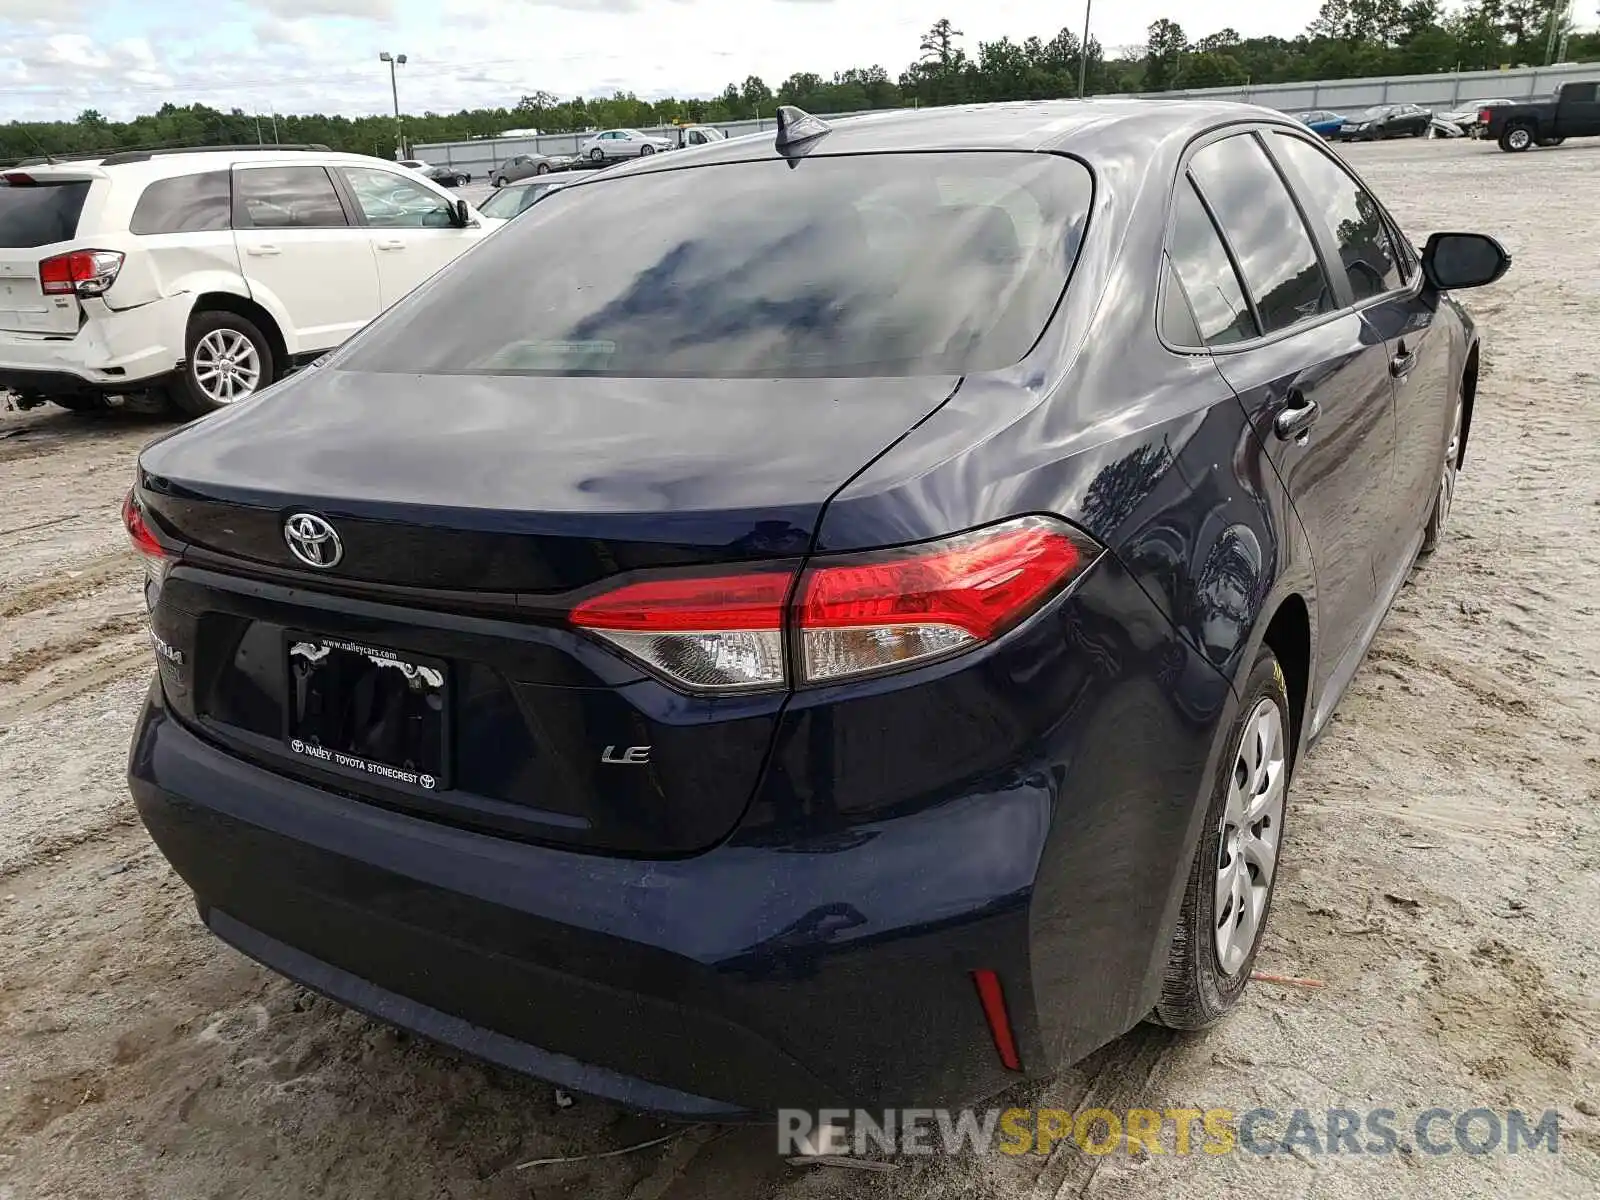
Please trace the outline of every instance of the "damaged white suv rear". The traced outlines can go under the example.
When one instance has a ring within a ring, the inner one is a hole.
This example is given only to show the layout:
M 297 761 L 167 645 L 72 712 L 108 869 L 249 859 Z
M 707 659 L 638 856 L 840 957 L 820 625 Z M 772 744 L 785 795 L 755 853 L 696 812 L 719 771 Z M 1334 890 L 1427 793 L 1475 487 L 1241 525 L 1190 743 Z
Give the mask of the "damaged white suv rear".
M 200 416 L 251 394 L 335 346 L 481 238 L 495 222 L 396 163 L 312 146 L 121 152 L 94 158 L 32 160 L 0 172 L 0 390 L 11 390 L 23 408 L 50 401 L 71 409 L 96 408 L 119 396 Z

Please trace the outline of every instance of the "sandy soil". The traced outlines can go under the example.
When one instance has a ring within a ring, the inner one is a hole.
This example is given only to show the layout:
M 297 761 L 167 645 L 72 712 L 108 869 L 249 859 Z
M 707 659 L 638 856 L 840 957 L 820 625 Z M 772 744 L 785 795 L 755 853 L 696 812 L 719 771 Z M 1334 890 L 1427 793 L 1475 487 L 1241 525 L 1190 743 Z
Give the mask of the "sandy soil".
M 1295 781 L 1287 867 L 1260 969 L 1327 981 L 1323 991 L 1257 984 L 1222 1028 L 1196 1039 L 1144 1028 L 1016 1100 L 1060 1107 L 1395 1108 L 1558 1108 L 1564 1121 L 1560 1154 L 1179 1157 L 1136 1155 L 901 1160 L 885 1174 L 781 1164 L 769 1130 L 682 1129 L 665 1145 L 620 1157 L 518 1170 L 526 1160 L 624 1148 L 674 1130 L 589 1100 L 561 1108 L 549 1087 L 483 1067 L 349 1013 L 257 968 L 200 929 L 188 895 L 134 821 L 121 776 L 131 720 L 149 670 L 134 566 L 116 516 L 138 446 L 163 426 L 117 413 L 96 420 L 49 409 L 0 415 L 0 780 L 0 1200 L 344 1196 L 473 1200 L 572 1195 L 595 1197 L 1228 1196 L 1592 1196 L 1600 1192 L 1600 933 L 1600 463 L 1600 346 L 1592 336 L 1600 292 L 1593 237 L 1600 141 L 1513 157 L 1466 144 L 1422 142 L 1357 148 L 1354 155 L 1412 233 L 1467 226 L 1499 233 L 1518 260 L 1507 281 L 1470 299 L 1486 330 L 1487 359 L 1469 458 L 1449 541 L 1407 587 L 1330 731 Z

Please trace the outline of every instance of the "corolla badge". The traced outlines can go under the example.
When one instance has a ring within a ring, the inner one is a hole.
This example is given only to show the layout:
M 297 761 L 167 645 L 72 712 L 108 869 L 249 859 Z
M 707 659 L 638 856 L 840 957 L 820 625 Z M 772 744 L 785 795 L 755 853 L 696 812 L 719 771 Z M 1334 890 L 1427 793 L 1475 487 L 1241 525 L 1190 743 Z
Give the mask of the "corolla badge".
M 302 562 L 314 568 L 327 569 L 339 564 L 343 554 L 342 542 L 333 527 L 323 518 L 314 514 L 301 512 L 290 515 L 284 523 L 284 538 L 293 555 Z

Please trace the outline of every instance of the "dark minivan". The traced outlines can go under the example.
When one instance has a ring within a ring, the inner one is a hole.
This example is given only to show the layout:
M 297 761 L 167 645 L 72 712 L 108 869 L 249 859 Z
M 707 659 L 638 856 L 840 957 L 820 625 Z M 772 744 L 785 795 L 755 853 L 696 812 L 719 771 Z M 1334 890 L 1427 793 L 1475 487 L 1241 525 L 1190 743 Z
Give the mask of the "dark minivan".
M 1302 125 L 1255 107 L 1140 101 L 976 106 L 827 123 L 786 110 L 776 140 L 743 139 L 641 161 L 555 193 L 456 262 L 319 365 L 144 450 L 124 519 L 145 561 L 157 671 L 131 748 L 130 783 L 142 818 L 219 937 L 270 967 L 355 1008 L 560 1085 L 687 1117 L 731 1117 L 789 1106 L 959 1104 L 1080 1057 L 1147 1018 L 1195 1029 L 1221 1018 L 1248 982 L 1278 872 L 1290 773 L 1327 721 L 1417 556 L 1439 544 L 1471 426 L 1479 336 L 1446 289 L 1493 282 L 1509 262 L 1492 238 L 1442 233 L 1417 253 L 1369 190 Z

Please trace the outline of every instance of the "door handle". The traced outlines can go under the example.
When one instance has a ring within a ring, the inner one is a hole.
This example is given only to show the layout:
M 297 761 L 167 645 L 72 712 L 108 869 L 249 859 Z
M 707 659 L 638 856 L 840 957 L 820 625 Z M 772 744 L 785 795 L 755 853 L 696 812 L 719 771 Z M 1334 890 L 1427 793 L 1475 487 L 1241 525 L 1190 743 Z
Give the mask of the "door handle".
M 376 243 L 377 249 L 384 251 L 401 251 L 405 249 L 405 245 L 404 241 L 397 239 L 380 240 Z
M 270 244 L 261 244 L 246 246 L 246 253 L 252 256 L 265 257 L 278 255 L 282 252 L 278 246 Z
M 1314 401 L 1309 401 L 1297 390 L 1290 393 L 1290 406 L 1278 413 L 1274 420 L 1274 432 L 1277 438 L 1286 441 L 1303 441 L 1320 414 L 1319 405 Z

